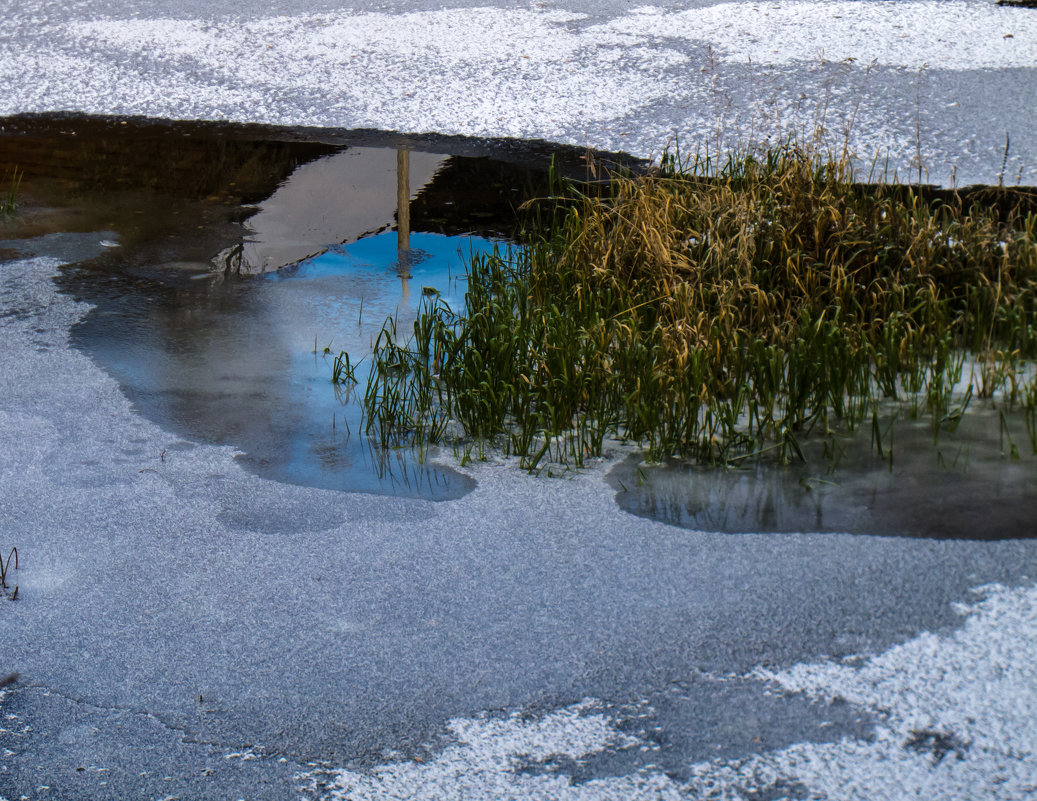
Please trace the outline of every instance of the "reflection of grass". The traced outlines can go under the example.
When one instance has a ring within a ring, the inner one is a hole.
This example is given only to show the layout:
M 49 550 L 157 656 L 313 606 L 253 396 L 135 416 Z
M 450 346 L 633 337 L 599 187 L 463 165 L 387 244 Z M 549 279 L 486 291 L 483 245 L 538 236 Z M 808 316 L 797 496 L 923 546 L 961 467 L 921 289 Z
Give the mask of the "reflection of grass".
M 332 380 L 336 385 L 349 383 L 354 384 L 358 383 L 354 372 L 360 363 L 352 364 L 348 353 L 344 351 L 334 358 Z M 323 349 L 326 355 L 330 352 L 330 346 Z
M 957 195 L 931 202 L 911 187 L 854 185 L 848 168 L 786 146 L 759 157 L 732 158 L 720 168 L 708 162 L 680 163 L 672 157 L 652 176 L 613 178 L 604 192 L 588 194 L 571 187 L 535 208 L 541 213 L 531 247 L 518 253 L 476 259 L 471 266 L 465 309 L 458 314 L 436 298 L 427 299 L 408 342 L 387 327 L 378 340 L 365 401 L 368 432 L 385 446 L 426 445 L 452 435 L 468 452 L 489 445 L 520 456 L 529 468 L 545 459 L 580 465 L 586 456 L 600 454 L 607 437 L 627 438 L 647 448 L 650 459 L 673 454 L 722 463 L 766 452 L 782 462 L 802 457 L 799 441 L 806 431 L 835 432 L 875 420 L 879 401 L 900 400 L 934 421 L 934 435 L 958 418 L 973 395 L 1024 404 L 1037 446 L 1037 379 L 1023 377 L 1021 364 L 1037 354 L 1037 214 L 967 205 Z
M 0 195 L 0 216 L 9 216 L 13 214 L 17 207 L 17 198 L 21 182 L 22 174 L 16 166 L 12 171 L 7 191 L 5 195 Z

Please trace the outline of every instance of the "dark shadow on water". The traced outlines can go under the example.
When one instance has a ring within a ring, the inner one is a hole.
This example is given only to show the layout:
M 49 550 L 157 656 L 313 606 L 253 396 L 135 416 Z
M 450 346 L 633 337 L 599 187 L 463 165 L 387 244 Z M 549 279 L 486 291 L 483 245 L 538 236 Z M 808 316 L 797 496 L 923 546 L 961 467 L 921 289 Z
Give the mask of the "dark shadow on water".
M 999 412 L 991 408 L 970 408 L 955 432 L 942 431 L 935 445 L 931 426 L 923 420 L 898 420 L 888 432 L 894 436 L 881 455 L 873 448 L 867 431 L 835 439 L 826 456 L 822 439 L 803 442 L 807 462 L 781 466 L 764 460 L 728 469 L 684 464 L 646 465 L 634 456 L 613 468 L 608 479 L 619 505 L 627 512 L 690 529 L 725 532 L 829 532 L 952 539 L 992 540 L 1037 537 L 1034 507 L 1037 496 L 1037 459 L 1031 454 L 1021 414 L 1009 414 L 1010 430 L 1003 438 Z
M 47 255 L 71 262 L 58 279 L 61 289 L 95 307 L 72 332 L 72 342 L 114 376 L 140 412 L 186 439 L 235 447 L 244 466 L 263 477 L 306 486 L 443 499 L 461 496 L 473 487 L 471 480 L 448 467 L 420 463 L 410 452 L 381 453 L 365 439 L 356 392 L 331 383 L 333 357 L 345 349 L 366 377 L 365 355 L 386 318 L 393 317 L 402 333 L 409 330 L 427 286 L 459 306 L 464 300 L 464 258 L 505 245 L 517 235 L 516 206 L 547 191 L 549 164 L 574 176 L 586 168 L 582 153 L 540 145 L 263 128 L 87 118 L 29 117 L 0 121 L 0 176 L 16 165 L 23 174 L 19 214 L 0 224 L 0 252 L 9 258 Z M 397 214 L 399 199 L 409 198 L 408 215 Z M 410 219 L 406 237 L 396 235 Z

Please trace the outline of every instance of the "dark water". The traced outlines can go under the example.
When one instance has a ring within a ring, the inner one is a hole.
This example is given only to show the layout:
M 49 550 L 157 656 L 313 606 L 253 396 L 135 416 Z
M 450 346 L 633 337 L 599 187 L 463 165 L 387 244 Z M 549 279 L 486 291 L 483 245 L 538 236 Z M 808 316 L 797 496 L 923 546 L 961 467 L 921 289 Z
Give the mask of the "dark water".
M 472 254 L 506 247 L 516 234 L 516 206 L 547 191 L 550 158 L 572 173 L 581 169 L 580 154 L 502 144 L 324 137 L 327 141 L 295 141 L 293 133 L 235 127 L 81 120 L 9 120 L 0 137 L 0 177 L 17 165 L 24 174 L 18 217 L 0 224 L 0 251 L 5 258 L 47 254 L 73 262 L 58 280 L 65 291 L 95 307 L 72 332 L 72 341 L 117 379 L 140 412 L 189 440 L 234 446 L 243 465 L 263 477 L 308 486 L 445 499 L 469 492 L 472 481 L 448 467 L 421 464 L 408 452 L 381 453 L 365 440 L 357 397 L 331 383 L 333 357 L 344 349 L 361 361 L 387 317 L 395 318 L 402 333 L 410 330 L 423 289 L 431 286 L 457 307 L 464 301 L 464 260 Z M 401 227 L 398 206 L 401 195 L 407 211 Z M 448 152 L 428 150 L 435 143 Z
M 1037 462 L 1020 413 L 1008 413 L 1003 429 L 1000 411 L 975 400 L 956 431 L 942 430 L 936 443 L 928 421 L 892 417 L 883 423 L 885 443 L 881 455 L 873 445 L 869 429 L 829 441 L 827 452 L 821 439 L 803 441 L 805 462 L 781 467 L 765 460 L 726 469 L 684 464 L 646 465 L 633 458 L 616 466 L 609 475 L 619 505 L 630 513 L 697 530 L 729 532 L 832 532 L 940 538 L 1001 539 L 1037 537 Z

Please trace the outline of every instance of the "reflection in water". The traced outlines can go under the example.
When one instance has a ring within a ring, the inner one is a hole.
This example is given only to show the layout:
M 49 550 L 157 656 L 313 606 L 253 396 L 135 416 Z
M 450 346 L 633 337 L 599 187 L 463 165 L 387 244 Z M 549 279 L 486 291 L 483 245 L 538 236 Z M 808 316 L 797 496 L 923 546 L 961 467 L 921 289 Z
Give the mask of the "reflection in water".
M 1015 459 L 996 411 L 970 408 L 956 432 L 942 432 L 936 446 L 928 422 L 897 421 L 893 430 L 892 462 L 872 449 L 868 431 L 836 441 L 836 453 L 826 455 L 823 441 L 805 442 L 806 463 L 783 467 L 761 461 L 741 468 L 720 469 L 678 464 L 646 466 L 632 459 L 614 468 L 609 478 L 619 504 L 628 512 L 692 529 L 727 532 L 839 532 L 921 537 L 999 539 L 1037 536 L 1032 507 L 1037 493 L 1037 459 L 1026 453 Z M 1022 420 L 1010 416 L 1009 434 L 1015 443 L 1029 443 Z
M 401 279 L 402 287 L 402 294 L 401 303 L 406 306 L 409 301 L 409 289 L 411 252 L 410 237 L 410 155 L 408 150 L 398 149 L 397 154 L 397 196 L 396 200 L 397 218 L 397 269 Z
M 312 486 L 438 498 L 455 497 L 470 490 L 471 482 L 453 470 L 418 464 L 408 451 L 383 454 L 365 441 L 356 399 L 331 383 L 331 362 L 340 349 L 349 351 L 355 363 L 366 354 L 387 316 L 395 318 L 402 332 L 412 325 L 422 293 L 409 288 L 433 287 L 456 308 L 464 298 L 464 257 L 499 246 L 513 230 L 516 205 L 547 190 L 547 171 L 478 157 L 458 157 L 393 148 L 332 146 L 250 139 L 240 131 L 219 133 L 176 126 L 120 126 L 96 120 L 6 127 L 0 138 L 0 168 L 13 161 L 25 169 L 23 214 L 0 231 L 0 252 L 16 257 L 68 247 L 56 256 L 83 261 L 57 279 L 62 288 L 95 307 L 72 332 L 72 341 L 115 376 L 140 411 L 188 439 L 236 447 L 241 462 L 263 477 Z M 78 240 L 49 237 L 47 233 L 85 231 Z M 80 239 L 116 242 L 119 248 L 100 248 Z
M 401 241 L 406 249 L 403 235 L 410 232 L 409 201 L 431 182 L 449 158 L 438 154 L 419 153 L 414 155 L 413 170 L 409 169 L 409 153 L 379 148 L 353 147 L 301 166 L 269 198 L 261 202 L 257 212 L 245 221 L 245 237 L 216 256 L 215 262 L 220 267 L 242 275 L 270 272 L 321 253 L 330 245 L 348 242 L 395 227 L 398 208 L 403 210 Z
M 397 150 L 397 229 L 398 233 L 397 248 L 401 255 L 410 249 L 410 152 L 405 150 Z
M 372 449 L 363 435 L 358 400 L 331 384 L 331 361 L 340 350 L 348 350 L 355 361 L 363 357 L 387 316 L 394 316 L 403 331 L 415 320 L 417 299 L 401 298 L 395 232 L 388 232 L 332 248 L 320 256 L 253 280 L 212 281 L 199 292 L 190 287 L 149 285 L 146 292 L 126 292 L 126 282 L 114 282 L 111 296 L 76 329 L 75 339 L 118 378 L 133 402 L 195 439 L 234 446 L 242 451 L 241 462 L 262 476 L 303 485 L 375 492 L 413 492 L 435 498 L 453 497 L 470 489 L 469 482 L 451 470 L 422 468 L 403 452 L 386 455 Z M 495 244 L 483 238 L 414 234 L 412 252 L 423 258 L 411 268 L 415 280 L 455 300 L 463 299 L 464 254 L 492 249 Z

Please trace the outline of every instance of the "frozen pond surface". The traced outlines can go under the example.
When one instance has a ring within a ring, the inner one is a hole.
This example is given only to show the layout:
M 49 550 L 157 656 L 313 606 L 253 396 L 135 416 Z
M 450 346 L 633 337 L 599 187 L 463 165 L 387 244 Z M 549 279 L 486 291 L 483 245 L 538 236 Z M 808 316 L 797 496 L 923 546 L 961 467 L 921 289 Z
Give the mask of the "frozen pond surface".
M 139 414 L 111 376 L 70 342 L 94 309 L 61 286 L 68 262 L 97 256 L 113 229 L 93 218 L 22 251 L 8 246 L 0 257 L 0 541 L 20 547 L 19 601 L 0 600 L 0 674 L 17 669 L 21 681 L 0 691 L 0 797 L 73 799 L 495 798 L 594 799 L 641 798 L 1030 799 L 1036 790 L 1036 553 L 1032 541 L 979 542 L 822 534 L 708 534 L 621 512 L 601 470 L 563 481 L 530 480 L 509 466 L 482 465 L 467 472 L 475 490 L 450 502 L 344 493 L 262 479 L 242 467 L 232 447 L 197 443 Z M 979 2 L 616 3 L 358 2 L 303 0 L 244 8 L 238 1 L 27 0 L 2 7 L 0 113 L 75 111 L 545 139 L 651 156 L 675 131 L 694 146 L 718 133 L 815 131 L 820 110 L 837 145 L 851 120 L 852 144 L 865 162 L 884 152 L 903 174 L 924 166 L 933 182 L 997 182 L 1010 133 L 1005 181 L 1034 184 L 1034 12 Z M 250 184 L 228 206 L 270 197 Z M 181 253 L 185 231 L 163 233 Z

